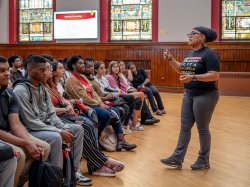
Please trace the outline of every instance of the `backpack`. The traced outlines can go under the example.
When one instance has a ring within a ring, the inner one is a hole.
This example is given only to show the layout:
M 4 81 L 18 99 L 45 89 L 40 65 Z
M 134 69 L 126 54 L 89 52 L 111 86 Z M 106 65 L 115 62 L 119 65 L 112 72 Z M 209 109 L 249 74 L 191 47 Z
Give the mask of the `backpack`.
M 58 167 L 50 163 L 43 161 L 42 160 L 42 155 L 39 160 L 34 161 L 32 165 L 31 166 L 29 173 L 29 187 L 58 187 L 62 186 L 62 182 L 63 178 L 61 169 Z
M 7 144 L 4 142 L 0 141 L 0 154 L 1 152 L 0 157 L 0 162 L 10 159 L 14 157 L 14 152 L 11 146 Z
M 28 90 L 29 94 L 29 101 L 31 105 L 33 100 L 32 98 L 32 94 L 30 86 L 30 83 L 31 85 L 30 81 L 24 78 L 25 79 L 19 79 L 14 82 L 12 86 L 13 88 L 13 89 L 18 85 L 22 85 Z M 42 88 L 44 92 L 44 94 L 43 94 L 46 102 L 48 98 L 48 97 L 44 87 L 42 85 Z M 41 86 L 41 84 L 38 85 Z
M 62 187 L 75 187 L 76 185 L 76 180 L 74 164 L 72 153 L 69 147 L 65 144 L 62 145 L 63 155 L 63 183 Z

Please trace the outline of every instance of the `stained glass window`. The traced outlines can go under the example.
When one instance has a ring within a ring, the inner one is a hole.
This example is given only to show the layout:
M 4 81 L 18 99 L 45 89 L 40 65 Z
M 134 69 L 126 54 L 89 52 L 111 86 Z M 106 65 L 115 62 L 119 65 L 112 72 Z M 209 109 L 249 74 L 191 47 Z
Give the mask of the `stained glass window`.
M 48 41 L 52 41 L 53 39 L 53 0 L 19 0 L 19 42 L 27 42 Z
M 240 39 L 244 40 L 246 39 L 250 39 L 250 0 L 222 0 L 222 22 L 221 27 L 222 35 L 221 39 L 230 39 L 228 40 L 235 39 Z
M 110 39 L 111 41 L 118 40 L 152 40 L 152 0 L 111 0 L 110 3 L 111 10 L 110 13 Z

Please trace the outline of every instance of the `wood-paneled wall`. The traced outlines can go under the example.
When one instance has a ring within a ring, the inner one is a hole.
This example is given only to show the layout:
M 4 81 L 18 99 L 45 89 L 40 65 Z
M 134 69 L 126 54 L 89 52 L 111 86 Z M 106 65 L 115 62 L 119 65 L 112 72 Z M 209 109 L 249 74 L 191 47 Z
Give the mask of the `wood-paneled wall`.
M 57 58 L 67 57 L 76 54 L 81 54 L 83 57 L 92 56 L 97 60 L 104 61 L 107 65 L 109 61 L 121 59 L 127 63 L 130 61 L 134 61 L 138 67 L 143 67 L 151 70 L 151 80 L 160 90 L 165 91 L 182 92 L 182 86 L 179 81 L 177 73 L 175 72 L 163 58 L 163 52 L 166 48 L 169 49 L 177 60 L 181 61 L 183 58 L 191 48 L 185 43 L 181 43 L 176 43 L 96 43 L 74 44 L 18 44 L 12 45 L 0 44 L 0 54 L 7 57 L 12 54 L 19 54 L 22 58 L 26 58 L 30 53 L 45 54 L 50 54 Z M 250 43 L 246 42 L 217 42 L 209 44 L 209 47 L 214 48 L 220 57 L 221 61 L 221 72 L 250 72 Z

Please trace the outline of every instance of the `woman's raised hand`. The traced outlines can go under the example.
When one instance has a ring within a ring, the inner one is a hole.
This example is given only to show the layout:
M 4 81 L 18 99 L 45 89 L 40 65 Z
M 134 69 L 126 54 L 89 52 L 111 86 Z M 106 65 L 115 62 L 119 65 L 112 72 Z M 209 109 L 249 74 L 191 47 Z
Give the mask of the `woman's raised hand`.
M 163 54 L 164 59 L 168 59 L 166 60 L 171 61 L 173 58 L 172 54 L 170 53 L 168 49 L 167 48 Z

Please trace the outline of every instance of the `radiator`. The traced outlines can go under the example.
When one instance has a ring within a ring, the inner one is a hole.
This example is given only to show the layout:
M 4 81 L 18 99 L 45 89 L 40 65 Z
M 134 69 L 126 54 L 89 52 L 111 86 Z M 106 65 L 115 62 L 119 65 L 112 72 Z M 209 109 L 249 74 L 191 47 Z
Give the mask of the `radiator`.
M 220 72 L 219 86 L 220 92 L 221 95 L 240 96 L 250 96 L 250 72 Z

